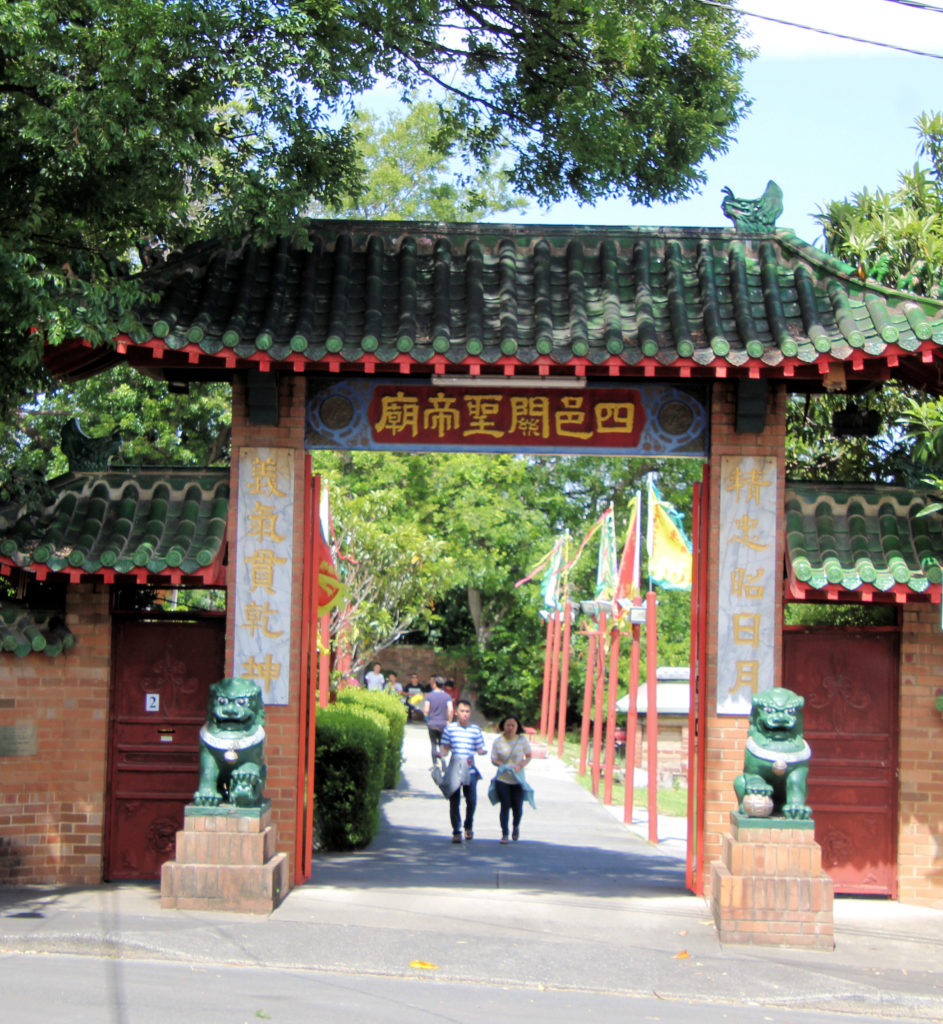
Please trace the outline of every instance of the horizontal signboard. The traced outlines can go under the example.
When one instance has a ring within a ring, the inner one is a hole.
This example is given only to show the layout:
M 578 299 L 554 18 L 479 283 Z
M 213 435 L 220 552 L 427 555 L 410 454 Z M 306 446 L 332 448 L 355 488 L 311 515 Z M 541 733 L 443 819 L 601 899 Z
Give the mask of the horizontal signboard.
M 503 380 L 441 386 L 430 379 L 394 378 L 309 379 L 306 412 L 306 446 L 312 449 L 487 451 L 513 450 L 521 452 L 654 455 L 704 457 L 708 448 L 708 419 L 705 389 L 681 389 L 665 384 L 588 383 L 585 387 L 545 387 L 538 378 L 532 385 L 515 377 L 513 387 Z

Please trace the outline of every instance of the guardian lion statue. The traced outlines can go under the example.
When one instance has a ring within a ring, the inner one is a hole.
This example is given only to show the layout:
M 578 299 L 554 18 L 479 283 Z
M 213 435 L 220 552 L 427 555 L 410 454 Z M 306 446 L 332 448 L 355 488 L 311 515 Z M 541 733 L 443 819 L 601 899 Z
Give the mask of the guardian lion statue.
M 813 811 L 807 804 L 807 786 L 811 749 L 804 738 L 802 710 L 804 698 L 785 688 L 776 687 L 753 696 L 750 724 L 744 760 L 744 772 L 733 781 L 741 813 L 753 816 L 768 816 L 751 807 L 754 798 L 768 798 L 772 802 L 771 815 L 792 819 L 810 819 Z
M 225 802 L 236 807 L 257 807 L 262 804 L 266 773 L 264 761 L 265 715 L 260 687 L 253 680 L 237 678 L 225 678 L 211 686 L 206 721 L 200 731 L 200 778 L 193 802 L 198 806 L 217 806 Z

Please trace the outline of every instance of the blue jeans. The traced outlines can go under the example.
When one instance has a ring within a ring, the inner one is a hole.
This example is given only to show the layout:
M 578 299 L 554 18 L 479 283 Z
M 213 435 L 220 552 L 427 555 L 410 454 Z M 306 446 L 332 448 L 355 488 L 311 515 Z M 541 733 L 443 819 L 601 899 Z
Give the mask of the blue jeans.
M 459 787 L 450 798 L 450 817 L 453 833 L 461 833 L 462 823 L 460 808 L 460 802 L 463 794 L 465 799 L 465 808 L 464 829 L 472 832 L 473 820 L 477 803 L 477 789 L 478 777 L 474 776 L 469 784 Z
M 499 820 L 502 836 L 508 836 L 508 829 L 509 815 L 511 816 L 514 830 L 518 830 L 522 815 L 524 799 L 524 788 L 519 784 L 510 784 L 496 778 L 495 783 L 495 790 L 499 799 L 500 808 L 499 813 Z

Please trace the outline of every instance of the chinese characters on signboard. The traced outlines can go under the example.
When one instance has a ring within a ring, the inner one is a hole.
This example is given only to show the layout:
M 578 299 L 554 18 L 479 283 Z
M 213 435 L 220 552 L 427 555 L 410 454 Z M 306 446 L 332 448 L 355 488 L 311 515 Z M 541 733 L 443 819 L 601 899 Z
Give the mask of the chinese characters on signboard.
M 628 387 L 603 381 L 584 386 L 543 388 L 538 381 L 510 386 L 501 378 L 472 385 L 438 385 L 429 380 L 405 381 L 384 377 L 369 381 L 310 380 L 306 413 L 306 442 L 309 448 L 404 450 L 559 452 L 703 456 L 707 450 L 707 415 L 704 391 L 651 383 Z
M 717 714 L 750 714 L 753 695 L 774 686 L 776 583 L 776 529 L 778 504 L 776 462 L 773 458 L 726 456 L 721 459 L 720 499 L 717 688 Z
M 573 393 L 528 391 L 513 393 L 502 391 L 397 387 L 377 387 L 371 402 L 369 416 L 375 439 L 379 441 L 441 444 L 447 441 L 501 441 L 523 449 L 535 444 L 565 445 L 573 442 L 584 443 L 591 441 L 604 446 L 623 445 L 630 447 L 636 445 L 645 416 L 635 392 L 627 389 L 618 395 L 597 388 Z
M 237 528 L 234 659 L 234 674 L 252 679 L 262 687 L 264 701 L 269 704 L 287 704 L 289 700 L 289 661 L 291 634 L 291 601 L 293 513 L 293 454 L 290 450 L 269 448 L 243 448 L 240 453 Z

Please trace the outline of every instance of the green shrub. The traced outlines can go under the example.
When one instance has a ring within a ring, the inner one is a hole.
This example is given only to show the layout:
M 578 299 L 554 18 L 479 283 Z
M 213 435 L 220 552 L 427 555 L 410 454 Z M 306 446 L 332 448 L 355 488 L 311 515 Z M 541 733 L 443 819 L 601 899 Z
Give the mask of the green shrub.
M 401 700 L 393 694 L 351 687 L 338 692 L 338 703 L 368 708 L 383 715 L 389 723 L 385 762 L 383 788 L 388 789 L 396 788 L 399 778 L 407 712 Z
M 346 850 L 360 848 L 369 844 L 376 835 L 379 825 L 379 808 L 389 727 L 386 719 L 372 710 L 345 702 L 319 709 L 317 715 L 315 774 L 315 832 L 318 845 L 331 850 Z

